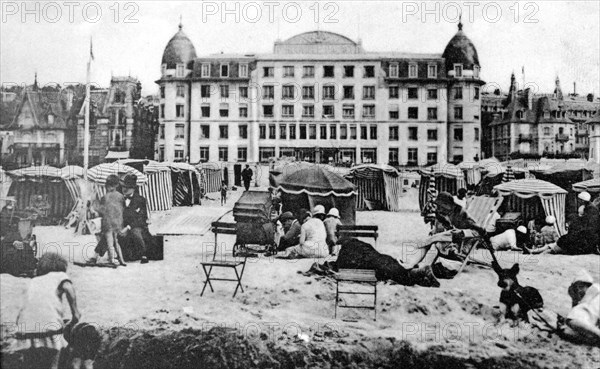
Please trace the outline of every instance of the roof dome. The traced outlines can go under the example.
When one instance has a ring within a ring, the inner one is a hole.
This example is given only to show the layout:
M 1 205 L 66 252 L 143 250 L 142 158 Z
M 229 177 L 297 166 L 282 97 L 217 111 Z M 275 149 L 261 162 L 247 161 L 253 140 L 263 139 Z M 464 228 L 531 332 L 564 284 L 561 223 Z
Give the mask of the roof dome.
M 177 64 L 182 63 L 187 64 L 196 58 L 196 53 L 195 48 L 191 41 L 182 30 L 182 24 L 179 25 L 179 30 L 170 40 L 165 48 L 162 59 L 162 64 L 166 64 L 168 69 L 175 69 Z
M 462 23 L 459 22 L 458 27 L 458 31 L 452 39 L 450 40 L 445 49 L 442 56 L 445 60 L 447 70 L 452 70 L 455 63 L 463 65 L 465 69 L 469 70 L 473 69 L 474 65 L 479 66 L 478 54 L 474 45 L 462 30 Z

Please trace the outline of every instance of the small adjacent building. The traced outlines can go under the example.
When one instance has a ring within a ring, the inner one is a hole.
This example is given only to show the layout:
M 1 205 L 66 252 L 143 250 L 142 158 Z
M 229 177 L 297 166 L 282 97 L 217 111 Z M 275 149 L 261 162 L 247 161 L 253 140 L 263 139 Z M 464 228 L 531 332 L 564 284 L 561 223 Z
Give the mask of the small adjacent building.
M 484 151 L 487 156 L 492 156 L 502 160 L 511 157 L 525 157 L 538 158 L 542 156 L 573 157 L 587 157 L 590 140 L 586 121 L 594 115 L 600 105 L 600 100 L 594 99 L 593 95 L 581 96 L 574 94 L 564 95 L 558 77 L 555 82 L 555 91 L 551 94 L 533 94 L 531 89 L 517 90 L 514 72 L 511 78 L 511 86 L 507 95 L 496 94 L 484 96 L 482 107 L 485 146 Z
M 59 166 L 65 163 L 70 157 L 69 143 L 70 133 L 74 131 L 75 124 L 71 110 L 73 106 L 73 95 L 70 90 L 62 90 L 49 88 L 43 91 L 37 86 L 37 77 L 34 85 L 26 88 L 19 94 L 2 94 L 2 124 L 0 128 L 2 163 L 3 167 L 20 167 L 34 165 L 52 165 Z
M 135 77 L 112 77 L 108 89 L 95 89 L 90 91 L 90 130 L 89 165 L 92 166 L 103 162 L 129 158 L 133 140 L 134 128 L 134 111 L 141 96 L 141 84 Z M 83 105 L 78 115 L 77 132 L 77 151 L 80 155 L 78 161 L 83 161 L 85 110 Z

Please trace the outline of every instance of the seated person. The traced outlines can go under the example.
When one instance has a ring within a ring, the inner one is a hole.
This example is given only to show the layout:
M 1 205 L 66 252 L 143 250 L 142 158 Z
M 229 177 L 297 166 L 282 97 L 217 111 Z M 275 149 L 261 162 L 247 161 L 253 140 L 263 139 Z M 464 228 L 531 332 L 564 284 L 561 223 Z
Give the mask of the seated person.
M 452 195 L 446 192 L 442 192 L 438 196 L 436 200 L 437 209 L 436 214 L 436 227 L 443 231 L 430 237 L 421 245 L 417 249 L 419 253 L 417 261 L 414 266 L 424 261 L 432 245 L 437 243 L 438 247 L 438 252 L 447 253 L 450 246 L 456 238 L 465 236 L 470 237 L 485 236 L 486 232 L 483 228 L 479 227 L 464 208 L 454 202 Z M 430 265 L 437 255 L 433 255 L 431 259 L 426 261 L 424 265 Z
M 574 342 L 600 346 L 600 284 L 593 283 L 593 279 L 587 271 L 583 270 L 577 274 L 569 288 L 568 292 L 572 300 L 572 308 L 566 317 L 565 324 L 560 328 L 561 336 Z
M 459 205 L 463 208 L 466 209 L 467 205 L 467 199 L 466 194 L 467 196 L 467 191 L 465 188 L 461 188 L 457 191 L 457 195 L 454 198 L 454 202 Z
M 493 212 L 486 227 L 486 231 L 488 235 L 492 236 L 497 234 L 497 229 L 496 224 L 497 220 L 501 219 L 501 215 L 496 211 Z
M 557 243 L 559 236 L 555 226 L 555 217 L 550 215 L 546 217 L 546 224 L 539 233 L 540 243 L 542 245 L 535 249 L 530 249 L 529 251 L 534 254 L 537 254 L 545 252 L 553 252 L 557 251 Z
M 278 251 L 283 251 L 288 248 L 299 244 L 300 238 L 301 225 L 290 211 L 284 213 L 278 218 L 282 225 L 284 234 L 281 236 L 277 250 Z
M 290 258 L 317 257 L 315 258 L 326 257 L 329 253 L 326 241 L 326 230 L 322 220 L 312 216 L 310 212 L 307 211 L 301 216 L 302 222 L 299 245 L 295 246 L 286 249 L 286 253 L 285 257 Z
M 323 221 L 327 232 L 327 236 L 326 241 L 329 248 L 329 253 L 334 255 L 335 250 L 335 246 L 338 242 L 337 235 L 337 227 L 342 225 L 340 218 L 338 209 L 334 208 L 331 208 L 327 215 L 327 218 Z
M 523 250 L 530 248 L 530 239 L 529 235 L 525 226 L 521 225 L 521 226 L 517 227 L 516 232 L 517 247 Z
M 504 232 L 500 234 L 490 237 L 490 242 L 494 250 L 500 251 L 504 250 L 521 251 L 521 248 L 518 247 L 517 235 L 517 231 L 513 229 L 509 229 Z

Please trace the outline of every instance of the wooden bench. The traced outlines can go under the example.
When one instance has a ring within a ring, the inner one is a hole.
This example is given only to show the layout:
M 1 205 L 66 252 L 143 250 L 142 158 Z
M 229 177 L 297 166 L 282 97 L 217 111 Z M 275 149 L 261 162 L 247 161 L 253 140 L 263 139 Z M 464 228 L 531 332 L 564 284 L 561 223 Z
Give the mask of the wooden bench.
M 343 308 L 353 308 L 374 310 L 374 320 L 376 320 L 377 292 L 377 280 L 374 270 L 366 269 L 340 269 L 338 274 L 336 276 L 336 293 L 334 318 L 337 318 L 337 311 L 338 307 Z M 356 295 L 373 295 L 374 297 L 372 305 L 339 305 L 339 297 L 341 294 Z M 340 291 L 340 283 L 355 284 L 366 284 L 373 287 L 373 292 L 367 292 L 346 290 Z
M 378 232 L 378 225 L 338 225 L 337 230 L 337 236 L 338 240 L 349 237 L 358 237 L 373 238 L 375 241 L 375 246 L 377 246 Z
M 225 234 L 236 235 L 236 223 L 216 222 L 211 223 L 212 231 L 215 235 L 215 244 L 212 261 L 201 262 L 206 278 L 201 294 L 202 297 L 207 285 L 208 285 L 213 293 L 214 291 L 211 281 L 221 281 L 236 282 L 236 286 L 233 296 L 234 298 L 239 288 L 243 293 L 242 279 L 246 264 L 246 258 L 244 255 L 243 260 L 234 260 L 232 254 L 232 259 L 226 258 L 217 259 L 218 239 L 218 234 Z M 229 268 L 234 270 L 236 278 L 219 278 L 211 277 L 212 268 Z M 237 268 L 241 266 L 241 272 Z

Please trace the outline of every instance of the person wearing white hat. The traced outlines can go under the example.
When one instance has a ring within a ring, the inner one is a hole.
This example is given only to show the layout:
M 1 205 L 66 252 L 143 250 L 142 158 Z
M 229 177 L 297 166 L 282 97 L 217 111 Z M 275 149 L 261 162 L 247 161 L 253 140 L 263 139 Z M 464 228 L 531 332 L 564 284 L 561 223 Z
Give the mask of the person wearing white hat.
M 314 216 L 311 216 L 309 212 L 303 219 L 300 232 L 299 245 L 287 248 L 284 258 L 306 258 L 311 257 L 320 258 L 328 256 L 329 253 L 326 241 L 326 230 L 324 224 L 318 217 L 326 214 L 323 205 L 317 205 L 313 210 Z
M 337 242 L 337 236 L 336 234 L 338 225 L 342 225 L 340 218 L 338 209 L 334 208 L 331 208 L 328 213 L 326 219 L 324 220 L 324 224 L 326 229 L 327 235 L 326 241 L 329 248 L 329 253 L 334 255 L 334 249 Z
M 568 293 L 572 300 L 573 307 L 566 317 L 565 325 L 559 328 L 562 337 L 569 339 L 576 342 L 600 346 L 600 285 L 594 282 L 592 277 L 587 270 L 582 269 L 575 277 L 568 289 Z
M 326 215 L 325 213 L 325 209 L 323 205 L 316 205 L 313 210 L 312 215 L 313 217 L 321 220 L 322 221 L 324 220 Z

